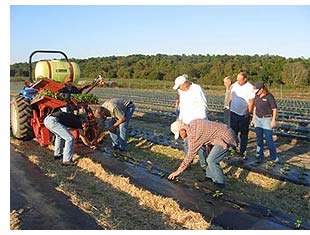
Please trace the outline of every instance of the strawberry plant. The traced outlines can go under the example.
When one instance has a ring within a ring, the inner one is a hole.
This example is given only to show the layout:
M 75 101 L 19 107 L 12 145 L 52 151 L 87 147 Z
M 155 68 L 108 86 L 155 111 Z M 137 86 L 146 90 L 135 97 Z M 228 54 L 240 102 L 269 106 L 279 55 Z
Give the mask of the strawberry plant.
M 200 187 L 199 186 L 197 182 L 195 182 L 194 185 L 195 189 L 199 190 Z
M 286 171 L 289 171 L 290 170 L 289 165 L 290 164 L 284 164 L 284 168 L 282 168 Z
M 61 100 L 65 100 L 63 96 L 58 93 L 55 93 L 49 90 L 43 90 L 39 91 L 35 96 L 34 99 L 38 99 L 44 96 L 48 96 L 51 97 L 55 99 Z
M 214 194 L 212 196 L 213 198 L 217 198 L 223 195 L 223 193 L 218 190 L 216 190 Z
M 302 219 L 297 219 L 295 223 L 294 224 L 296 229 L 300 229 L 300 227 L 301 229 Z
M 285 168 L 281 168 L 279 171 L 280 174 L 285 174 L 286 172 Z
M 166 175 L 162 172 L 158 172 L 160 173 L 156 173 L 162 178 Z
M 92 94 L 89 94 L 83 93 L 81 94 L 72 94 L 72 98 L 78 102 L 79 103 L 95 104 L 98 103 L 98 97 L 96 95 Z

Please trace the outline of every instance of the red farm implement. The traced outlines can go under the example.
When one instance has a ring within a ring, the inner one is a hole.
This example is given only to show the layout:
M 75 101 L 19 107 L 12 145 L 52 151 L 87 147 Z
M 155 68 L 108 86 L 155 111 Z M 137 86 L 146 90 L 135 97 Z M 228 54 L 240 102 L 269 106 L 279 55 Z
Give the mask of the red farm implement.
M 92 111 L 87 102 L 78 102 L 72 98 L 65 101 L 58 98 L 57 94 L 65 87 L 64 82 L 65 78 L 69 76 L 73 79 L 74 83 L 78 82 L 80 71 L 78 65 L 69 61 L 66 55 L 60 51 L 40 51 L 42 50 L 31 53 L 29 61 L 30 68 L 29 75 L 29 82 L 25 83 L 26 87 L 15 97 L 11 101 L 11 128 L 13 136 L 18 139 L 27 140 L 35 138 L 40 145 L 49 145 L 52 139 L 49 131 L 43 124 L 45 117 L 57 109 L 65 107 L 69 104 L 75 106 L 78 113 L 83 115 L 88 121 L 89 127 L 86 135 L 91 141 L 96 135 L 96 121 Z M 32 77 L 32 56 L 36 53 L 60 53 L 65 57 L 65 61 L 40 61 L 36 64 L 34 79 Z M 95 86 L 105 84 L 100 75 L 89 85 L 78 88 L 81 92 L 86 89 L 85 94 L 89 93 Z M 78 130 L 71 130 L 71 132 L 77 141 L 78 138 Z M 38 95 L 43 91 L 48 91 L 56 96 L 43 94 L 44 95 Z

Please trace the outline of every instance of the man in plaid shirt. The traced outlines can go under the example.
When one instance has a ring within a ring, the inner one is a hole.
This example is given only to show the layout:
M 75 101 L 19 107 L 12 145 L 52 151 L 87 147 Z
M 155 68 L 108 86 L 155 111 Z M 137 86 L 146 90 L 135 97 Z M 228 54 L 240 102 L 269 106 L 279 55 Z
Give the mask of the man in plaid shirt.
M 204 145 L 209 145 L 213 146 L 207 158 L 208 165 L 206 169 L 206 178 L 211 180 L 215 185 L 220 187 L 224 187 L 224 175 L 222 169 L 219 164 L 221 162 L 228 151 L 229 147 L 233 146 L 237 146 L 237 140 L 235 134 L 231 128 L 224 124 L 206 120 L 201 119 L 197 119 L 192 121 L 187 125 L 179 121 L 174 122 L 171 126 L 172 131 L 175 135 L 175 137 L 188 138 L 188 150 L 187 155 L 177 170 L 171 173 L 168 177 L 168 179 L 172 180 L 186 169 L 190 164 L 200 148 Z

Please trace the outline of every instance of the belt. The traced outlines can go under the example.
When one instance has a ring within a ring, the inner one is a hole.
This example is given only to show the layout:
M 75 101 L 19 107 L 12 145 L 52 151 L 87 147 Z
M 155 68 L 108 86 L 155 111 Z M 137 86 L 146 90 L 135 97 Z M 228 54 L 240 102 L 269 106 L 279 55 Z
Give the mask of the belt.
M 259 118 L 263 118 L 272 117 L 272 115 L 261 115 L 263 116 L 258 116 Z

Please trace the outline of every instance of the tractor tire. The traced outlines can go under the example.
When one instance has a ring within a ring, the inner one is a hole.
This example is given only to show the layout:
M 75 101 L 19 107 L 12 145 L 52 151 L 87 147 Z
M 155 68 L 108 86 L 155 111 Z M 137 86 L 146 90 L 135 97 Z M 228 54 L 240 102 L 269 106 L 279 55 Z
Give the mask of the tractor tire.
M 33 130 L 31 124 L 31 118 L 33 117 L 31 103 L 30 99 L 25 98 L 22 96 L 18 95 L 12 99 L 10 106 L 11 127 L 12 135 L 16 138 L 22 140 L 30 140 L 34 138 L 34 135 Z

